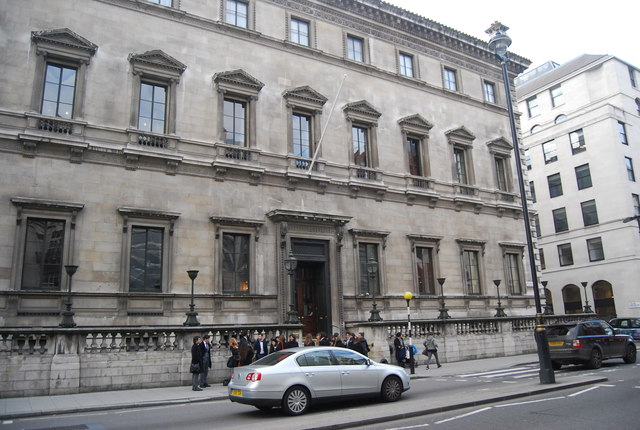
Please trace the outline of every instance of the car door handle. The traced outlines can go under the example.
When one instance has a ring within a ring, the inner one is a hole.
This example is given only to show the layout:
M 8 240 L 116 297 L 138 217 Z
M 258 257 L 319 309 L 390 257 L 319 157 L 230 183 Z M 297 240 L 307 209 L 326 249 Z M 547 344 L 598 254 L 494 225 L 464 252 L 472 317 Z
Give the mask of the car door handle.
M 348 371 L 342 371 L 341 374 L 344 375 L 348 375 L 351 373 Z
M 315 375 L 316 374 L 312 372 L 308 372 L 304 374 L 306 375 L 304 376 L 311 377 Z

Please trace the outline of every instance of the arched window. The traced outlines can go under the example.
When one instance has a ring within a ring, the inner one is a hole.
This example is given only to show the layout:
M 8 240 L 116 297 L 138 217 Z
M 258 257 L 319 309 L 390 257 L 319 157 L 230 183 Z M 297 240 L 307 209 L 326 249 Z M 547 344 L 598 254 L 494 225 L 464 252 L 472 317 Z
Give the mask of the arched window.
M 581 295 L 579 287 L 575 285 L 570 284 L 565 286 L 562 290 L 563 302 L 564 302 L 565 314 L 575 314 L 583 312 Z

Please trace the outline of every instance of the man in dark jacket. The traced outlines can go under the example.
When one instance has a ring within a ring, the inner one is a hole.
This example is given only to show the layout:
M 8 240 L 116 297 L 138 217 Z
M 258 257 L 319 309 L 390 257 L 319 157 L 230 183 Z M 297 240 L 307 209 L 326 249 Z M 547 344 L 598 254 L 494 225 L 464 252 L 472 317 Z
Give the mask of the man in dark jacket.
M 246 332 L 241 332 L 241 338 L 239 344 L 239 353 L 241 365 L 247 365 L 251 364 L 253 358 L 254 352 L 251 343 L 250 343 Z
M 200 388 L 211 387 L 207 382 L 208 370 L 212 367 L 211 356 L 211 351 L 210 336 L 206 334 L 202 337 L 202 341 L 199 345 L 202 355 L 201 365 L 200 382 Z
M 362 354 L 363 355 L 368 356 L 369 348 L 363 332 L 359 332 L 356 337 L 354 341 L 353 350 Z
M 394 341 L 394 346 L 395 356 L 399 366 L 405 367 L 406 355 L 407 350 L 404 343 L 403 336 L 402 332 L 397 332 Z
M 259 334 L 258 336 L 258 340 L 254 343 L 253 348 L 255 352 L 256 360 L 260 359 L 269 354 L 269 342 L 265 339 L 263 334 Z
M 288 339 L 289 339 L 284 345 L 284 349 L 299 347 L 299 345 L 295 334 L 290 334 Z

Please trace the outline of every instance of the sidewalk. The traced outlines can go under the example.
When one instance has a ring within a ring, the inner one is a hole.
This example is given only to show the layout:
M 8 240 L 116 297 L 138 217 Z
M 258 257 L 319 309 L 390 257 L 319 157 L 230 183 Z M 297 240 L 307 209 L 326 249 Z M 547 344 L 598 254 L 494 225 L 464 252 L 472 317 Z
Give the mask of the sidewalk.
M 0 398 L 0 419 L 7 419 L 70 413 L 143 407 L 227 399 L 227 388 L 218 383 L 201 391 L 192 391 L 190 385 L 143 389 L 96 392 L 50 396 L 7 398 Z M 463 396 L 447 400 L 447 409 L 456 409 L 468 406 L 515 398 L 577 386 L 586 385 L 606 381 L 606 378 L 589 376 L 564 377 L 560 378 L 556 377 L 556 384 L 541 385 L 537 378 L 510 385 L 506 384 L 499 386 L 482 399 Z M 538 359 L 536 354 L 514 356 L 446 363 L 439 369 L 434 364 L 428 371 L 424 365 L 418 367 L 411 379 L 438 377 L 439 378 L 479 372 L 484 372 L 537 363 Z

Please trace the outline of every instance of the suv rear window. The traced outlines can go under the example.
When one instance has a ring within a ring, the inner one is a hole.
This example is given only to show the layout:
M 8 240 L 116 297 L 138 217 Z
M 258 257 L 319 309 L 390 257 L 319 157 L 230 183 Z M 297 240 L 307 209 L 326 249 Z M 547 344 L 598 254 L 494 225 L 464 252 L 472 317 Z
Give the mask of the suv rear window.
M 548 336 L 565 336 L 569 334 L 571 332 L 575 332 L 576 325 L 560 325 L 558 326 L 547 326 L 546 331 Z

